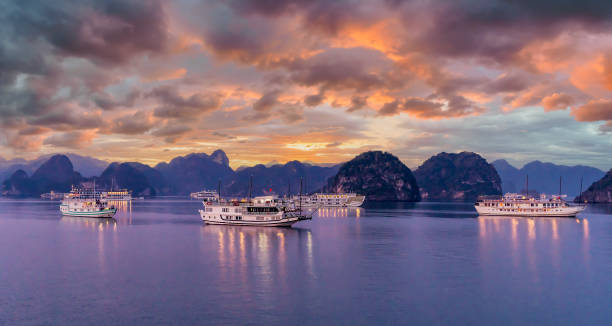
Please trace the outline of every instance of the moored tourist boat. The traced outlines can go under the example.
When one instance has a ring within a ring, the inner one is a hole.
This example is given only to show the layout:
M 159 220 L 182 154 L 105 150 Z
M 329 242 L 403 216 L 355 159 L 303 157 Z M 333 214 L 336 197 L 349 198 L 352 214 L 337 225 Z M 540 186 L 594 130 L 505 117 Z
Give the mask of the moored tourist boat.
M 550 196 L 542 195 L 538 198 L 513 193 L 509 193 L 501 197 L 484 196 L 479 198 L 474 207 L 480 216 L 513 216 L 536 217 L 575 217 L 585 209 L 585 205 L 570 204 L 563 200 L 563 196 Z
M 126 189 L 120 189 L 116 190 L 106 191 L 101 192 L 101 198 L 110 201 L 128 201 L 132 200 L 132 196 L 130 191 Z
M 306 196 L 302 196 L 301 203 L 303 207 L 307 208 L 320 207 L 358 207 L 362 205 L 365 200 L 365 196 L 354 193 L 317 193 L 310 195 Z M 294 202 L 298 200 L 297 196 L 294 198 Z
M 197 199 L 201 199 L 207 201 L 215 201 L 219 199 L 219 196 L 217 191 L 211 190 L 203 190 L 198 192 L 194 192 L 190 194 L 190 198 Z
M 274 196 L 262 196 L 247 200 L 229 200 L 203 201 L 204 209 L 199 210 L 200 215 L 205 224 L 238 225 L 261 226 L 274 226 L 285 227 L 290 226 L 297 222 L 312 219 L 312 215 L 304 215 L 299 207 L 291 204 L 286 203 Z
M 41 197 L 42 199 L 53 200 L 63 199 L 65 197 L 66 193 L 51 191 L 48 193 L 41 194 Z
M 116 214 L 117 210 L 115 207 L 111 206 L 109 207 L 107 202 L 99 200 L 91 200 L 91 201 L 80 199 L 65 199 L 60 206 L 60 210 L 63 216 L 68 216 L 83 217 L 106 218 L 112 218 Z
M 95 187 L 91 191 L 73 187 L 71 192 L 65 196 L 60 206 L 60 211 L 62 215 L 67 216 L 83 217 L 106 218 L 111 218 L 116 214 L 117 210 L 114 206 L 109 206 L 107 201 L 100 198 L 100 193 L 95 191 Z

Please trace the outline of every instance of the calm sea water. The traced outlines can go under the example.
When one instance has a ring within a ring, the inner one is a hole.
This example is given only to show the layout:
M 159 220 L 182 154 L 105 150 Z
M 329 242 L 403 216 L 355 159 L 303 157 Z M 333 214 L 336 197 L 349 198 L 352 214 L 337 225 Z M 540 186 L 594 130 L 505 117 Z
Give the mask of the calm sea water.
M 126 205 L 113 220 L 60 217 L 57 202 L 0 199 L 0 324 L 148 324 L 351 324 L 546 325 L 612 324 L 612 206 L 592 206 L 577 219 L 509 219 L 477 218 L 471 205 L 430 203 L 380 203 L 357 209 L 321 209 L 311 221 L 301 222 L 288 229 L 202 225 L 197 214 L 200 202 L 185 200 L 145 200 Z

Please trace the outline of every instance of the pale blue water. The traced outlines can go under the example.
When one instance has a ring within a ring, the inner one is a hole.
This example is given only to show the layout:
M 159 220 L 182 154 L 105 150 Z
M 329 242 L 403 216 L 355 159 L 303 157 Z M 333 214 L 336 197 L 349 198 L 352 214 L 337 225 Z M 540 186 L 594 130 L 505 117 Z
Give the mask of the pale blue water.
M 56 202 L 0 199 L 0 325 L 165 324 L 255 324 L 314 325 L 318 324 L 513 325 L 606 325 L 612 322 L 612 206 L 591 207 L 577 219 L 477 219 L 471 205 L 425 203 L 413 204 L 381 203 L 358 209 L 324 209 L 311 221 L 301 222 L 288 229 L 216 226 L 203 226 L 197 214 L 200 202 L 185 200 L 148 200 L 133 203 L 112 220 L 60 218 Z

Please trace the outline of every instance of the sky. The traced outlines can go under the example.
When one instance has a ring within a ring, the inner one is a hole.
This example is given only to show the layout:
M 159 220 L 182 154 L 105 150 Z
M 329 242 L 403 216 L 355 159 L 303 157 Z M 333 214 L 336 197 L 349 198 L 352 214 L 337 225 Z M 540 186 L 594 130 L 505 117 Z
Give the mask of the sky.
M 413 0 L 323 0 L 134 1 L 126 0 L 36 1 L 0 1 L 0 158 L 32 158 L 48 153 L 71 152 L 111 161 L 136 161 L 152 164 L 192 152 L 211 152 L 221 147 L 227 154 L 233 167 L 261 163 L 299 160 L 320 163 L 343 162 L 366 150 L 384 150 L 395 154 L 411 168 L 439 152 L 477 151 L 490 161 L 503 158 L 518 166 L 532 160 L 612 168 L 612 2 L 591 0 L 465 0 L 443 1 Z

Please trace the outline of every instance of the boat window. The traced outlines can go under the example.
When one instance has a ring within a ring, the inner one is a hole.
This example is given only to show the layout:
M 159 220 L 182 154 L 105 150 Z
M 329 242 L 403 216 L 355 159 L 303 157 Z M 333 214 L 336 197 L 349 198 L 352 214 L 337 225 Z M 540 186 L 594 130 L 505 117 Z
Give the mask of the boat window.
M 274 213 L 278 212 L 278 208 L 276 207 L 258 207 L 254 206 L 256 207 L 249 207 L 247 208 L 247 212 L 252 213 Z

